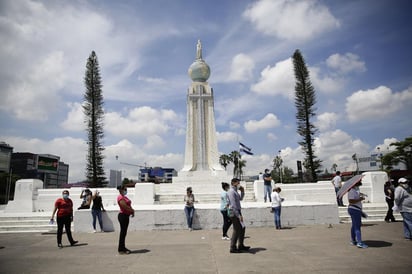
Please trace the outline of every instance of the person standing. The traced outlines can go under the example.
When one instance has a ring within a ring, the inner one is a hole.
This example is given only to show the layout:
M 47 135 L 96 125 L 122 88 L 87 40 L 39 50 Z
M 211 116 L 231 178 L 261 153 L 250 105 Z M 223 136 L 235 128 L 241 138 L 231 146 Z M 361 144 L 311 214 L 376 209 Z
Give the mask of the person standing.
M 280 196 L 281 189 L 280 187 L 276 187 L 273 191 L 271 195 L 272 201 L 272 210 L 274 213 L 274 221 L 276 229 L 281 229 L 281 205 L 284 200 L 285 199 Z
M 230 186 L 228 183 L 224 182 L 222 182 L 222 187 L 223 191 L 221 193 L 221 201 L 220 210 L 223 217 L 223 224 L 222 231 L 223 233 L 222 240 L 230 240 L 230 239 L 227 234 L 227 232 L 231 225 L 232 224 L 230 219 L 228 216 L 227 211 L 229 204 L 227 194 L 228 189 L 229 191 Z
M 129 223 L 130 216 L 134 217 L 135 210 L 131 207 L 131 200 L 126 196 L 127 194 L 127 187 L 123 185 L 118 187 L 119 193 L 117 200 L 120 210 L 118 215 L 118 219 L 120 226 L 120 232 L 119 237 L 118 250 L 119 254 L 130 254 L 131 252 L 130 250 L 125 247 L 125 240 Z
M 92 225 L 93 225 L 94 233 L 96 233 L 96 217 L 98 220 L 101 232 L 105 231 L 104 230 L 103 228 L 102 215 L 102 211 L 104 212 L 105 210 L 103 206 L 102 199 L 98 191 L 99 190 L 95 190 L 94 194 L 92 198 L 93 203 L 92 204 L 92 212 L 91 210 L 93 220 Z
M 270 172 L 269 174 L 269 169 L 265 169 L 263 176 L 264 186 L 264 202 L 266 202 L 268 197 L 270 202 L 272 202 L 271 198 L 272 188 L 272 178 Z
M 337 194 L 340 189 L 342 186 L 342 180 L 340 174 L 341 174 L 340 171 L 337 171 L 335 176 L 332 180 L 331 182 L 334 187 L 337 199 L 337 202 L 338 206 L 346 206 L 343 203 L 342 198 L 339 198 Z
M 233 229 L 232 234 L 230 245 L 230 253 L 238 253 L 249 250 L 251 246 L 245 246 L 244 243 L 245 228 L 244 221 L 241 211 L 241 206 L 240 201 L 243 200 L 245 194 L 244 189 L 240 184 L 240 180 L 234 177 L 231 181 L 231 187 L 228 192 L 227 195 L 229 202 L 228 215 L 233 225 Z M 238 193 L 239 190 L 241 194 Z
M 395 218 L 393 215 L 393 209 L 392 209 L 394 205 L 394 190 L 393 181 L 392 179 L 385 182 L 384 187 L 385 200 L 387 204 L 388 208 L 387 213 L 384 220 L 387 222 L 395 222 Z
M 63 248 L 62 242 L 63 226 L 64 226 L 66 233 L 68 239 L 72 247 L 74 245 L 79 242 L 74 240 L 71 233 L 71 223 L 73 220 L 73 203 L 69 196 L 69 191 L 65 189 L 62 193 L 62 198 L 58 198 L 55 202 L 54 209 L 51 218 L 51 223 L 55 222 L 54 221 L 54 216 L 57 212 L 56 218 L 57 224 L 57 244 L 59 248 Z
M 412 188 L 410 180 L 401 177 L 398 181 L 399 185 L 396 187 L 394 197 L 394 202 L 396 206 L 399 210 L 401 214 L 403 219 L 404 235 L 405 239 L 412 240 Z
M 349 204 L 348 208 L 348 212 L 351 217 L 352 222 L 351 231 L 351 245 L 355 245 L 359 248 L 367 248 L 368 246 L 362 242 L 361 230 L 362 206 L 362 202 L 365 198 L 363 194 L 360 192 L 359 187 L 363 182 L 359 181 L 349 190 L 348 195 L 348 200 Z
M 194 206 L 195 198 L 191 187 L 188 187 L 186 190 L 186 194 L 184 198 L 185 206 L 184 210 L 185 212 L 187 223 L 189 231 L 192 231 L 192 226 L 194 213 L 195 209 Z

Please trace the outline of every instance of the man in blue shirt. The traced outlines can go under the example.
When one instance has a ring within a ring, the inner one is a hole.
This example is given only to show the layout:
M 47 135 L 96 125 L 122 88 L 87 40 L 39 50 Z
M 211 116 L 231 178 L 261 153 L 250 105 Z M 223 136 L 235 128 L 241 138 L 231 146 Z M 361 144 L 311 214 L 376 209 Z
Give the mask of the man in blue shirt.
M 231 187 L 228 192 L 227 195 L 229 202 L 229 207 L 228 214 L 233 226 L 230 248 L 230 253 L 238 253 L 249 250 L 250 246 L 245 246 L 244 244 L 245 226 L 243 222 L 243 217 L 241 212 L 241 208 L 240 201 L 243 200 L 245 194 L 244 189 L 240 184 L 240 180 L 234 177 L 231 181 Z M 239 191 L 240 189 L 240 195 Z

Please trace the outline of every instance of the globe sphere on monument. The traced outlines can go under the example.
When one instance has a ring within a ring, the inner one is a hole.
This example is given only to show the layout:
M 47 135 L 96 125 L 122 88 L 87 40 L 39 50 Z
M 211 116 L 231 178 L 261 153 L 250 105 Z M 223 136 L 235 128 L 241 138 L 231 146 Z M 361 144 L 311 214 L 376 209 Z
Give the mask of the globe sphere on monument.
M 208 79 L 210 75 L 210 69 L 209 65 L 203 60 L 199 59 L 194 62 L 191 65 L 188 70 L 189 77 L 195 82 L 206 82 Z

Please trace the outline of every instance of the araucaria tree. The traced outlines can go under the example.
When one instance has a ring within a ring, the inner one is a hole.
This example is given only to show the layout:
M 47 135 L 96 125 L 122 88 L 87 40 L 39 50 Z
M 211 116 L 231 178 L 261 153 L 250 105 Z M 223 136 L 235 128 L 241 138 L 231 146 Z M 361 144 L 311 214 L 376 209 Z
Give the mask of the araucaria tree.
M 101 80 L 97 56 L 93 50 L 87 61 L 86 68 L 85 78 L 84 78 L 86 90 L 84 97 L 83 110 L 85 117 L 85 123 L 87 127 L 87 139 L 88 149 L 87 156 L 86 175 L 89 187 L 101 187 L 106 185 L 106 179 L 104 171 L 103 162 L 104 157 L 103 155 L 104 147 L 102 143 L 103 137 L 104 137 L 103 122 L 104 117 L 102 87 Z
M 295 90 L 295 105 L 297 109 L 296 117 L 297 121 L 297 133 L 303 137 L 303 140 L 299 143 L 305 155 L 305 158 L 303 164 L 308 173 L 308 179 L 313 182 L 317 182 L 317 171 L 321 166 L 321 161 L 315 156 L 313 146 L 314 148 L 314 141 L 317 130 L 312 121 L 316 114 L 316 109 L 314 106 L 316 102 L 315 90 L 312 85 L 309 77 L 309 73 L 304 60 L 299 50 L 296 50 L 293 55 L 294 74 L 296 79 Z

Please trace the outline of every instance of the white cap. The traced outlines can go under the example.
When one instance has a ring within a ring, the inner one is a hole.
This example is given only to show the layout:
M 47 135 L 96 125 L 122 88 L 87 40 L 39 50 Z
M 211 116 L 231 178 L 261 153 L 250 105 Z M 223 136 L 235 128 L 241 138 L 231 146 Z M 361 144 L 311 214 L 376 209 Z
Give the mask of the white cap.
M 408 182 L 408 180 L 407 179 L 402 177 L 402 179 L 401 177 L 398 181 L 398 183 L 403 184 Z

